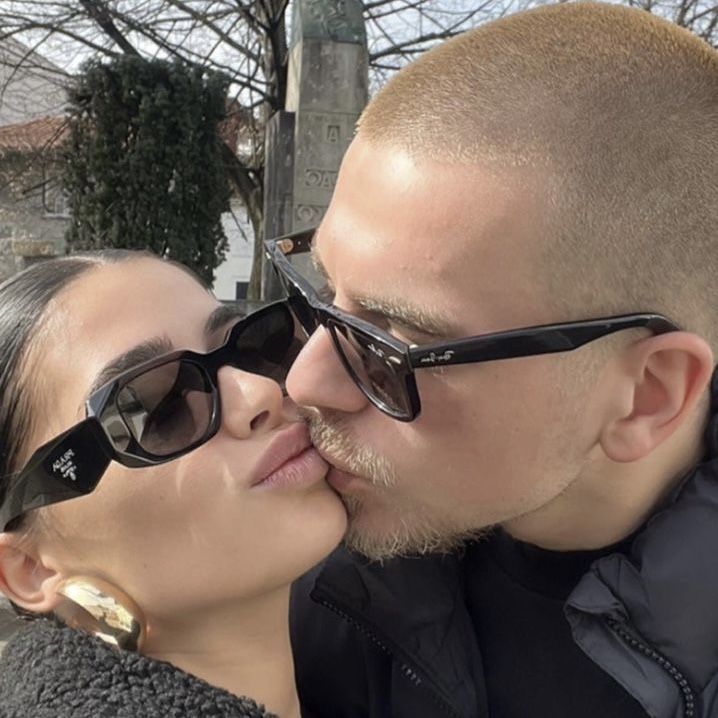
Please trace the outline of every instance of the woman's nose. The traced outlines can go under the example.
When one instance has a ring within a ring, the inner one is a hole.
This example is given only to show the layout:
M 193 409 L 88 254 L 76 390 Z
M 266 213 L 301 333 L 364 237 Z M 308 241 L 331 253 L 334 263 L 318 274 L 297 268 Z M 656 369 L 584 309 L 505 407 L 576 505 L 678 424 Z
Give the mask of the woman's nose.
M 243 439 L 270 431 L 280 425 L 284 420 L 283 412 L 284 400 L 282 389 L 278 383 L 266 377 L 244 371 L 225 365 L 218 372 L 218 381 L 222 413 L 221 424 L 223 428 L 237 438 Z

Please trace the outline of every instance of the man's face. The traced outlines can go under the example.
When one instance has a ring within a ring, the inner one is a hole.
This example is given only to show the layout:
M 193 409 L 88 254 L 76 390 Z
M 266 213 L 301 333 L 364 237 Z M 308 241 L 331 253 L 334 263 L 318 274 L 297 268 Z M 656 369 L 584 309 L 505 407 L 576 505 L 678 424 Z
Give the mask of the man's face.
M 587 401 L 563 383 L 578 352 L 422 370 L 415 372 L 423 411 L 415 421 L 406 424 L 387 417 L 369 404 L 344 371 L 325 330 L 320 328 L 311 338 L 290 373 L 287 390 L 297 403 L 311 408 L 314 438 L 320 450 L 335 467 L 329 478 L 353 514 L 348 543 L 372 556 L 451 547 L 456 541 L 492 525 L 532 512 L 555 499 L 575 478 L 594 434 L 580 417 Z M 333 288 L 335 305 L 387 330 L 408 343 L 419 344 L 567 319 L 552 315 L 533 262 L 545 234 L 538 181 L 519 171 L 493 172 L 477 167 L 418 160 L 397 149 L 374 146 L 358 137 L 346 155 L 332 202 L 316 238 L 315 256 Z

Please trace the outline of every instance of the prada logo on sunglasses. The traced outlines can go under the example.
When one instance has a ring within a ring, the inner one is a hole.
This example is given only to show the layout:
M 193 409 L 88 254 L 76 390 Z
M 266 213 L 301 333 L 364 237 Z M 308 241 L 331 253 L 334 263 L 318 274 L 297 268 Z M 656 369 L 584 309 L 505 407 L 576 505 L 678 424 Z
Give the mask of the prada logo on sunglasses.
M 75 455 L 74 450 L 69 449 L 52 463 L 52 469 L 53 473 L 58 473 L 65 479 L 69 479 L 74 482 L 77 481 L 77 467 L 73 459 Z
M 425 357 L 421 358 L 420 362 L 423 364 L 433 364 L 450 361 L 453 356 L 454 356 L 455 352 L 451 350 L 447 350 L 440 354 L 436 354 L 435 352 L 431 352 Z

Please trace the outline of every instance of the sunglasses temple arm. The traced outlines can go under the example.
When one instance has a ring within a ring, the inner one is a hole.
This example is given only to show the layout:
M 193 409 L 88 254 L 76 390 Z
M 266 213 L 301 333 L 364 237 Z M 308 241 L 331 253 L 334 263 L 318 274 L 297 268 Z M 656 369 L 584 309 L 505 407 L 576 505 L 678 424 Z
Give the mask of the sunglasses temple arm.
M 655 331 L 659 326 L 652 327 L 645 319 L 630 321 L 598 321 L 580 326 L 574 325 L 543 327 L 492 337 L 491 335 L 455 341 L 448 345 L 444 343 L 410 348 L 408 353 L 410 366 L 415 369 L 430 367 L 489 361 L 571 351 L 599 338 L 632 327 L 649 327 Z
M 97 420 L 90 418 L 73 427 L 55 440 L 38 449 L 22 471 L 9 479 L 9 487 L 3 499 L 0 511 L 0 522 L 4 531 L 8 522 L 27 511 L 87 494 L 94 489 L 111 461 L 109 444 Z

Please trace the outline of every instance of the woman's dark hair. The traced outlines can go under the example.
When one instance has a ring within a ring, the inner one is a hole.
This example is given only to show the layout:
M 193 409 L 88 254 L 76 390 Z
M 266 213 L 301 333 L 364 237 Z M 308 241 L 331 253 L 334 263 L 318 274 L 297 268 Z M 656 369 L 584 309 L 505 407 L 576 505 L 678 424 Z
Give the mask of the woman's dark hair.
M 23 373 L 24 364 L 31 348 L 41 332 L 47 306 L 59 293 L 92 268 L 155 255 L 148 252 L 124 250 L 102 250 L 48 260 L 34 264 L 0 284 L 0 502 L 4 499 L 6 477 L 20 468 L 17 463 L 25 441 L 32 427 L 32 378 Z M 12 527 L 19 528 L 19 522 Z

